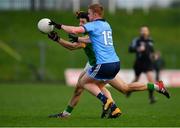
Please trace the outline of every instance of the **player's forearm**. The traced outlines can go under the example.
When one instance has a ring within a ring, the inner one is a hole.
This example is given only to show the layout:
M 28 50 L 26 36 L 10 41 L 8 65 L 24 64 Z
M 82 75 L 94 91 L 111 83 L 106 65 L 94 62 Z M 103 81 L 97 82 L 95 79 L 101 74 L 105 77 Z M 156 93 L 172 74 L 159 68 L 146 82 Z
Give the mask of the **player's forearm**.
M 70 50 L 74 50 L 79 49 L 83 47 L 80 43 L 72 43 L 61 38 L 62 39 L 58 40 L 58 43 L 62 46 Z
M 65 48 L 69 50 L 73 50 L 75 49 L 71 46 L 69 46 L 60 41 L 58 41 L 59 44 Z
M 91 43 L 90 39 L 88 38 L 90 37 L 78 37 L 78 42 Z
M 65 32 L 75 34 L 84 33 L 85 31 L 83 27 L 82 26 L 78 27 L 72 26 L 62 25 L 61 27 Z

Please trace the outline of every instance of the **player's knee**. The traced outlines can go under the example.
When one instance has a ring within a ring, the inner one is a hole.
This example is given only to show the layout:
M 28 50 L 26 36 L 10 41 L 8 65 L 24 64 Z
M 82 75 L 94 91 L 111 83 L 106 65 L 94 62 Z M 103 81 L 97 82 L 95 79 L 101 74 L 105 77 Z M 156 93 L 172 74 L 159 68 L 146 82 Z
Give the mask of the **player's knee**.
M 130 92 L 130 86 L 129 88 L 128 84 L 124 84 L 123 87 L 123 88 L 122 90 L 124 94 L 128 94 L 126 93 Z
M 76 85 L 76 88 L 81 88 L 81 85 L 79 81 L 78 81 Z
M 104 86 L 105 85 L 98 85 L 99 89 L 102 90 L 103 90 Z
M 78 81 L 76 86 L 80 88 L 83 88 L 83 84 L 84 85 L 82 80 L 81 79 L 79 80 Z

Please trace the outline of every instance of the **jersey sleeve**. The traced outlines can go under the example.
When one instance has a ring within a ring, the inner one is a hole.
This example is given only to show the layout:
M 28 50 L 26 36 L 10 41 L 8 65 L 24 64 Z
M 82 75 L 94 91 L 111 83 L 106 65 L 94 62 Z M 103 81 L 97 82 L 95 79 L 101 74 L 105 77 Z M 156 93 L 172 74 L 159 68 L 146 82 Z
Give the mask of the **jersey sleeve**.
M 152 52 L 150 53 L 154 52 L 153 41 L 154 40 L 149 40 L 147 48 L 148 52 Z
M 93 31 L 95 28 L 95 26 L 93 22 L 89 22 L 84 25 L 82 26 L 84 27 L 86 32 L 88 32 L 88 33 Z
M 131 53 L 136 52 L 137 44 L 137 40 L 139 39 L 135 38 L 135 40 L 134 38 L 130 45 L 129 48 L 129 52 Z

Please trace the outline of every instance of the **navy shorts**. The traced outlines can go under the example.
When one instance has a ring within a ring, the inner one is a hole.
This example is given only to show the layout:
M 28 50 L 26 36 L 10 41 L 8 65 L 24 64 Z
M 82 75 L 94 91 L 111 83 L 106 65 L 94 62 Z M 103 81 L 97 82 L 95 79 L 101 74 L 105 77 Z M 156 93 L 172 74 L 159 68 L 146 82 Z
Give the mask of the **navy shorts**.
M 113 79 L 119 71 L 120 69 L 120 62 L 118 61 L 119 62 L 108 63 L 102 64 L 98 64 L 94 66 L 87 71 L 88 75 L 89 76 L 94 79 L 99 80 L 100 80 L 104 81 Z
M 136 76 L 140 76 L 141 73 L 147 73 L 149 71 L 153 71 L 153 63 L 150 61 L 145 62 L 147 61 L 136 61 L 134 65 L 134 69 L 135 73 Z

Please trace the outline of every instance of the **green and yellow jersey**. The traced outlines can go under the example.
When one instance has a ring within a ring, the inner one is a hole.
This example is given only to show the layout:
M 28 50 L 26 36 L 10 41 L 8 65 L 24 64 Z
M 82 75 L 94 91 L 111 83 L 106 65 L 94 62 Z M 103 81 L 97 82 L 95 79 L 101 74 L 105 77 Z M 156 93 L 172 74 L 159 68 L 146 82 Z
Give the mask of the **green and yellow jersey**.
M 86 45 L 84 49 L 84 51 L 88 59 L 89 64 L 92 66 L 96 64 L 96 60 L 95 55 L 93 50 L 92 45 L 93 44 L 90 43 L 86 44 Z
M 96 63 L 96 58 L 93 50 L 92 45 L 91 43 L 82 43 L 83 48 L 86 55 L 88 59 L 89 64 L 92 66 L 94 66 Z M 87 35 L 86 34 L 86 36 L 87 36 Z

